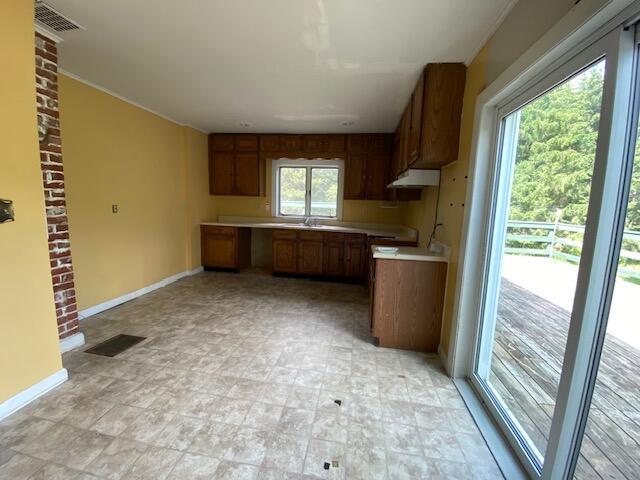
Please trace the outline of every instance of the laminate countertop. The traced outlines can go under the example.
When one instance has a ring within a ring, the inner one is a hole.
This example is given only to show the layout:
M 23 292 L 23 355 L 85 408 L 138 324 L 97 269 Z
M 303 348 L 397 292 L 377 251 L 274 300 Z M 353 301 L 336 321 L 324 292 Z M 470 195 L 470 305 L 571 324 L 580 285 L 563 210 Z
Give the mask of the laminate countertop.
M 396 252 L 379 251 L 381 247 L 374 246 L 371 247 L 373 252 L 373 258 L 378 259 L 405 260 L 413 261 L 436 262 L 442 262 L 447 263 L 449 262 L 447 247 L 441 248 L 439 252 L 434 252 L 424 247 L 398 247 Z
M 418 237 L 418 232 L 414 229 L 407 227 L 395 225 L 377 224 L 348 222 L 326 221 L 320 221 L 319 225 L 307 226 L 298 222 L 286 222 L 281 219 L 275 218 L 231 217 L 220 217 L 217 221 L 207 222 L 202 222 L 200 225 L 241 227 L 250 228 L 277 229 L 289 229 L 318 231 L 365 234 L 370 237 L 389 239 L 399 241 L 416 242 Z

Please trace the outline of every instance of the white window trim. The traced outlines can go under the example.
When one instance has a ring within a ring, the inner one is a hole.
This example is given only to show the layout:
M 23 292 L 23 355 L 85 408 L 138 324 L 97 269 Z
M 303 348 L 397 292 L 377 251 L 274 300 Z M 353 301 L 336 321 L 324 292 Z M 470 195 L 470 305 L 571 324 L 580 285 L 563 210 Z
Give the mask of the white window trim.
M 307 182 L 309 182 L 310 168 L 338 168 L 338 176 L 337 208 L 335 217 L 315 216 L 310 217 L 331 220 L 342 220 L 343 212 L 344 169 L 344 161 L 341 159 L 315 159 L 299 158 L 295 159 L 289 158 L 281 158 L 272 161 L 272 165 L 271 172 L 272 216 L 276 217 L 292 219 L 303 219 L 308 216 L 280 215 L 279 181 L 280 177 L 279 172 L 281 167 L 302 167 L 309 168 L 307 175 Z

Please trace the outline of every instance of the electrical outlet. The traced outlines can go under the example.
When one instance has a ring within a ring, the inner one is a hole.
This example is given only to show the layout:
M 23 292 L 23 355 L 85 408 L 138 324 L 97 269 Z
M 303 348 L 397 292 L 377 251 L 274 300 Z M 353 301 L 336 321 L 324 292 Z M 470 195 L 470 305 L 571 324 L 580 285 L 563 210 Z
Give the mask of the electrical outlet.
M 13 206 L 13 202 L 10 200 L 0 199 L 0 224 L 7 222 L 11 222 L 15 220 Z
M 118 212 L 118 205 L 116 204 L 112 204 L 112 212 L 113 214 L 117 214 Z

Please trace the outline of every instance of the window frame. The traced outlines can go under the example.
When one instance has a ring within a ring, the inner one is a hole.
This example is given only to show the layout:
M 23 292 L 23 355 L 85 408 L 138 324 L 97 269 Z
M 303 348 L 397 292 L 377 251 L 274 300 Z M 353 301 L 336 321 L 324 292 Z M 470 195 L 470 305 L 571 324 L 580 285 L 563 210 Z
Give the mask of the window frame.
M 629 137 L 634 77 L 634 56 L 629 56 L 633 43 L 633 28 L 628 28 L 630 19 L 640 18 L 640 2 L 635 2 L 616 16 L 578 41 L 569 41 L 560 48 L 555 43 L 537 63 L 527 64 L 529 55 L 539 55 L 537 51 L 528 52 L 513 69 L 529 70 L 519 76 L 508 71 L 478 96 L 475 114 L 469 179 L 466 200 L 469 207 L 465 212 L 453 323 L 449 355 L 444 361 L 448 371 L 456 377 L 466 377 L 520 460 L 531 478 L 571 478 L 579 451 L 594 383 L 610 299 L 611 282 L 615 279 L 615 267 L 621 231 L 619 212 L 623 189 L 621 180 L 629 152 Z M 585 236 L 573 312 L 550 434 L 542 466 L 527 452 L 517 434 L 512 430 L 478 378 L 476 368 L 483 328 L 483 311 L 487 290 L 486 275 L 492 247 L 492 234 L 490 226 L 495 220 L 496 181 L 500 146 L 505 127 L 501 120 L 506 115 L 556 82 L 564 69 L 591 63 L 598 57 L 597 49 L 607 57 L 598 142 L 587 223 L 590 234 Z M 550 43 L 558 39 L 551 37 L 544 40 Z
M 272 161 L 272 166 L 271 170 L 272 176 L 271 190 L 272 204 L 272 214 L 274 217 L 294 219 L 304 219 L 308 217 L 331 220 L 341 220 L 343 212 L 344 167 L 344 161 L 338 158 L 334 159 L 280 158 Z M 312 170 L 315 168 L 333 168 L 338 170 L 338 184 L 337 195 L 336 216 L 311 215 L 311 188 Z M 282 167 L 306 168 L 305 215 L 292 215 L 282 214 L 280 210 L 280 171 Z

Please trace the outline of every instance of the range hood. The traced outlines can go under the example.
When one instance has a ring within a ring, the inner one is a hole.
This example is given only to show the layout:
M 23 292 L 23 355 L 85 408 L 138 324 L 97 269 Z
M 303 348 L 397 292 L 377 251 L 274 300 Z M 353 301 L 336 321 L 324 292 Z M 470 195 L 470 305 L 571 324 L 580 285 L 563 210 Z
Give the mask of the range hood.
M 387 188 L 420 188 L 428 186 L 435 186 L 439 185 L 440 177 L 440 170 L 430 169 L 408 169 L 399 176 L 397 180 L 387 185 Z

